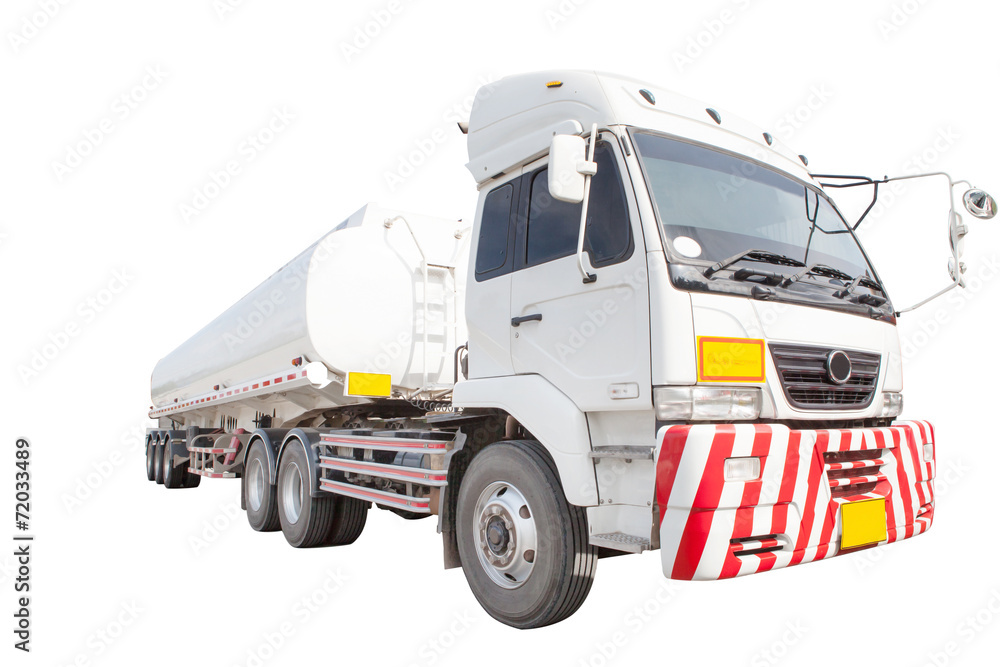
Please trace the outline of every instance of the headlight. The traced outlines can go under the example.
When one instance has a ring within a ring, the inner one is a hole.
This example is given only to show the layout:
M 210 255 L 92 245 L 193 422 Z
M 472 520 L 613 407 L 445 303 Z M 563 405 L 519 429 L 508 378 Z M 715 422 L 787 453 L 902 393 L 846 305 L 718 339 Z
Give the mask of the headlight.
M 895 392 L 885 392 L 882 396 L 882 405 L 880 417 L 885 418 L 893 418 L 899 416 L 902 411 L 903 405 L 903 394 Z
M 744 388 L 695 386 L 697 387 L 658 387 L 654 389 L 654 404 L 657 419 L 664 421 L 693 420 L 709 420 L 724 421 L 753 420 L 759 417 L 761 408 L 762 396 L 760 388 L 754 387 Z

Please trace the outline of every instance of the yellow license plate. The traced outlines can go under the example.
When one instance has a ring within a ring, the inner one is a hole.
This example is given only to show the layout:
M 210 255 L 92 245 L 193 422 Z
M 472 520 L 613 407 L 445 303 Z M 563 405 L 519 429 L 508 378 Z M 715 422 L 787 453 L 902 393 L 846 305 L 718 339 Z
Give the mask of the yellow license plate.
M 887 539 L 887 532 L 885 502 L 884 497 L 867 500 L 841 505 L 842 533 L 841 549 L 847 549 L 877 543 Z

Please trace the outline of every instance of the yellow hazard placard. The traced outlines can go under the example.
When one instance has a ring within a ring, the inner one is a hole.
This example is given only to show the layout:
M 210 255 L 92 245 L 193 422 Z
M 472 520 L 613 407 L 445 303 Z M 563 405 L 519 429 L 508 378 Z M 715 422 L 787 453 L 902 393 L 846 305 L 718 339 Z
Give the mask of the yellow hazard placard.
M 765 378 L 764 343 L 762 339 L 731 338 L 699 336 L 697 340 L 698 364 L 698 379 L 702 382 L 763 382 Z
M 387 374 L 377 374 L 371 373 L 349 372 L 347 375 L 347 381 L 344 395 L 351 396 L 378 397 L 389 397 L 391 393 L 391 376 Z
M 887 523 L 885 498 L 877 498 L 869 500 L 847 503 L 841 506 L 842 532 L 841 549 L 847 549 L 881 542 L 887 540 Z

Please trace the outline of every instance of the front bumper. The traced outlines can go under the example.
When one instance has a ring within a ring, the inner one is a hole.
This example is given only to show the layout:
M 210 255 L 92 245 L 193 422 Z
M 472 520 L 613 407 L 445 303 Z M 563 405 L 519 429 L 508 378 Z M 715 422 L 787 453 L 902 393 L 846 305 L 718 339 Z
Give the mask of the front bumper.
M 927 531 L 933 520 L 933 485 L 936 451 L 933 428 L 926 422 L 901 422 L 887 428 L 827 430 L 792 430 L 781 424 L 680 425 L 661 428 L 655 453 L 660 545 L 664 575 L 675 580 L 711 580 L 729 578 L 809 562 L 869 547 L 873 544 L 842 551 L 842 504 L 884 497 L 887 538 L 877 544 L 895 542 Z M 724 462 L 728 457 L 761 457 L 761 478 L 750 482 L 724 482 Z M 930 443 L 930 460 L 924 460 L 924 443 Z

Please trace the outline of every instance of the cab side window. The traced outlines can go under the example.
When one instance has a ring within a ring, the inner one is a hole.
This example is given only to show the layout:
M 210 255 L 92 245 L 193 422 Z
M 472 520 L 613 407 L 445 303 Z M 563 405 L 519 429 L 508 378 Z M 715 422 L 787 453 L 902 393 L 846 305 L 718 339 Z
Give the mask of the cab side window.
M 627 259 L 634 248 L 623 186 L 613 151 L 607 143 L 598 141 L 595 160 L 598 165 L 597 173 L 592 179 L 584 244 L 584 248 L 589 252 L 592 265 L 596 267 L 605 266 Z M 582 206 L 553 199 L 548 189 L 548 173 L 546 167 L 524 177 L 530 180 L 530 198 L 528 203 L 524 265 L 530 267 L 574 254 L 576 250 Z
M 509 250 L 509 240 L 515 191 L 514 184 L 507 183 L 491 191 L 485 199 L 478 241 L 475 269 L 477 282 L 511 272 L 512 263 Z

